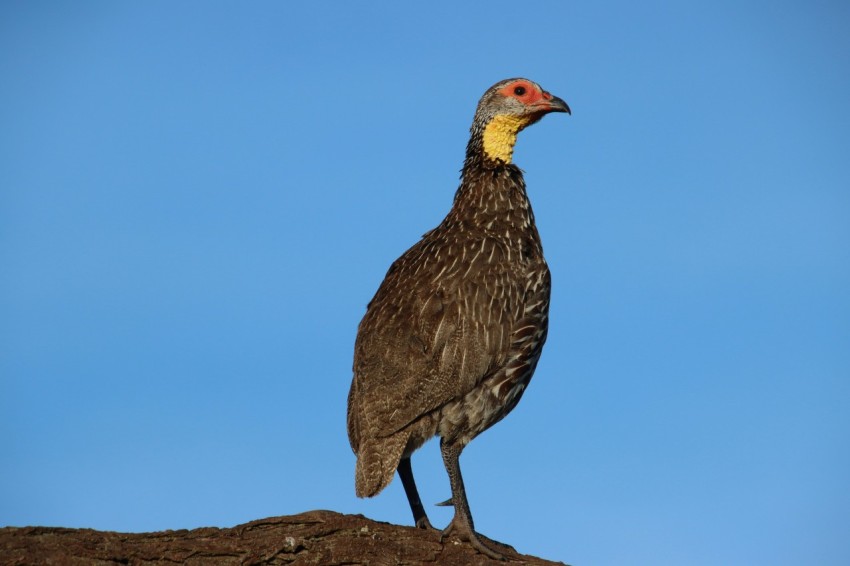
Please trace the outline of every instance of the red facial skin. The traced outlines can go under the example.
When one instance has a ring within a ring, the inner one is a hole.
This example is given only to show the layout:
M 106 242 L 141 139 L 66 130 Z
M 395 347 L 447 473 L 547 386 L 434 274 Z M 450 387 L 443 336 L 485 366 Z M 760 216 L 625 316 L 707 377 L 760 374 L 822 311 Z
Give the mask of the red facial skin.
M 552 95 L 545 91 L 540 90 L 537 86 L 527 81 L 519 80 L 508 84 L 499 91 L 503 96 L 507 97 L 514 98 L 526 105 L 531 106 L 546 106 L 546 102 L 552 99 Z M 525 92 L 519 96 L 515 91 L 519 87 L 523 88 Z

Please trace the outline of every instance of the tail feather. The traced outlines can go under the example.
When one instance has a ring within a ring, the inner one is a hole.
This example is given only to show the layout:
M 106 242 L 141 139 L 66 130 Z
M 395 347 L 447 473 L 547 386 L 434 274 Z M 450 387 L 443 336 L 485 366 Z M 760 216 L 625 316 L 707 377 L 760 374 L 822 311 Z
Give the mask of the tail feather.
M 355 473 L 355 489 L 357 497 L 372 497 L 376 495 L 389 485 L 393 478 L 404 450 L 407 444 L 409 434 L 399 433 L 388 438 L 363 440 L 358 452 Z

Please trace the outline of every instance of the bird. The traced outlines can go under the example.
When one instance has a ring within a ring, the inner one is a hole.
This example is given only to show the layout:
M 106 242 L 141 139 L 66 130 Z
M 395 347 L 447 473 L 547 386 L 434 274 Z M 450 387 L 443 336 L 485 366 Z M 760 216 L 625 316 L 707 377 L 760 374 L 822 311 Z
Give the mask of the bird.
M 439 538 L 452 533 L 492 559 L 506 558 L 476 533 L 458 461 L 463 448 L 474 438 L 510 413 L 520 400 L 536 368 L 547 335 L 551 280 L 521 169 L 511 161 L 518 133 L 551 112 L 572 113 L 567 103 L 527 78 L 511 78 L 497 83 L 485 91 L 475 110 L 460 181 L 450 210 L 439 225 L 428 232 L 391 265 L 358 326 L 354 349 L 353 376 L 347 402 L 347 429 L 351 447 L 356 456 L 355 491 L 358 497 L 373 497 L 383 490 L 398 472 L 417 527 L 433 530 L 417 491 L 410 460 L 412 454 L 433 436 L 440 436 L 440 450 L 450 483 L 454 516 Z

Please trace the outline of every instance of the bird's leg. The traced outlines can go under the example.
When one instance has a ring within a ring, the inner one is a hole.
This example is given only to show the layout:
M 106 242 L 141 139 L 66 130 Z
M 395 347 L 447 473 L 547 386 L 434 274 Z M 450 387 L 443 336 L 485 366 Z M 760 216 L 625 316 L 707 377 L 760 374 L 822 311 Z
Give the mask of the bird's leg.
M 448 442 L 441 438 L 440 447 L 446 469 L 449 476 L 452 494 L 452 500 L 455 510 L 455 514 L 450 524 L 443 530 L 441 539 L 453 531 L 463 540 L 467 541 L 478 551 L 494 559 L 505 560 L 505 556 L 485 545 L 474 531 L 474 526 L 466 495 L 459 464 L 459 457 L 463 448 L 460 444 Z
M 432 527 L 420 499 L 413 475 L 410 457 L 402 457 L 399 463 L 397 470 L 402 483 L 412 511 L 416 527 L 424 529 L 432 529 Z

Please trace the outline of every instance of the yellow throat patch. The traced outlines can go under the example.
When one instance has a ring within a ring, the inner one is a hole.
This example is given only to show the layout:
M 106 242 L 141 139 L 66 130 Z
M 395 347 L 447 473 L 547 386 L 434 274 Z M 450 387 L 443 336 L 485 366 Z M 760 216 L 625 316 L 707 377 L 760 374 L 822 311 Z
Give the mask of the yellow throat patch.
M 499 159 L 506 163 L 510 163 L 512 159 L 512 154 L 518 132 L 524 128 L 528 123 L 529 119 L 508 115 L 495 115 L 485 127 L 482 140 L 483 144 L 483 149 L 487 156 L 493 159 Z

